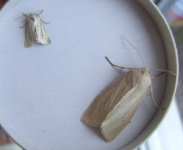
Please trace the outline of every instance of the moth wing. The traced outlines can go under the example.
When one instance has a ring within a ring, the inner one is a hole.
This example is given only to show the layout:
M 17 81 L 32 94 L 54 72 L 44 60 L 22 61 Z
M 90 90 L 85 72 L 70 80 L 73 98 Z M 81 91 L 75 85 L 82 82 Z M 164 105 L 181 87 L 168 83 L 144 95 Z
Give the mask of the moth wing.
M 26 19 L 25 30 L 25 37 L 24 46 L 27 47 L 31 47 L 35 41 L 34 42 L 35 35 L 33 35 L 34 31 L 33 30 L 33 26 L 31 22 L 30 23 L 28 19 Z
M 133 88 L 129 90 L 115 106 L 107 115 L 105 119 L 102 123 L 100 129 L 101 127 L 101 132 L 105 139 L 105 140 L 109 142 L 113 140 L 127 125 L 131 120 L 137 110 L 143 101 L 145 96 L 149 90 L 149 89 L 151 85 L 151 78 L 149 73 L 148 72 L 143 75 L 143 78 L 137 82 Z
M 113 140 L 131 121 L 132 118 L 142 102 L 143 102 L 144 96 L 144 94 L 140 95 L 137 93 L 138 89 L 136 86 L 135 88 L 131 89 L 123 98 L 109 113 L 101 125 L 101 132 L 106 141 L 109 142 Z
M 46 31 L 42 22 L 42 21 L 38 15 L 36 18 L 35 16 L 35 24 L 34 22 L 36 33 L 36 42 L 40 44 L 45 45 L 51 43 L 51 41 Z
M 133 87 L 135 83 L 132 83 L 131 78 L 134 74 L 130 71 L 123 76 L 113 82 L 97 96 L 87 109 L 83 114 L 81 118 L 81 121 L 86 124 L 93 127 L 100 127 L 102 123 L 107 115 L 112 109 L 121 99 L 126 93 L 127 92 Z
M 125 127 L 131 120 L 139 106 L 141 104 L 151 85 L 151 78 L 147 68 L 140 68 L 138 69 L 132 69 L 119 79 L 115 81 L 110 85 L 102 92 L 95 99 L 89 106 L 82 116 L 81 121 L 82 121 L 86 124 L 93 127 L 100 127 L 101 132 L 105 139 L 109 142 L 113 140 Z

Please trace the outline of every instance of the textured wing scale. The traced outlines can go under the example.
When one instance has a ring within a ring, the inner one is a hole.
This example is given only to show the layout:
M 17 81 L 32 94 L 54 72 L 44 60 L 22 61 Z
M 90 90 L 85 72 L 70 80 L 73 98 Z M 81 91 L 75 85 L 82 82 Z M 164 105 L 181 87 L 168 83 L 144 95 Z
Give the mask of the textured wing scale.
M 134 115 L 134 114 L 141 103 L 151 84 L 151 79 L 149 73 L 146 71 L 142 74 L 143 71 L 140 69 L 132 69 L 119 79 L 115 81 L 110 85 L 102 92 L 95 99 L 89 106 L 82 116 L 81 120 L 86 124 L 93 127 L 99 127 L 101 130 L 101 132 L 107 142 L 112 141 L 124 128 L 130 121 Z
M 45 29 L 41 20 L 40 17 L 37 16 L 34 23 L 35 28 L 36 42 L 40 44 L 45 45 L 51 43 L 51 41 L 46 31 L 45 30 Z
M 33 26 L 31 22 L 31 25 L 28 19 L 26 19 L 25 30 L 25 39 L 24 46 L 26 47 L 30 47 L 35 43 L 34 38 L 36 36 L 33 35 L 34 31 L 33 33 Z
M 138 85 L 136 85 L 136 86 L 126 93 L 125 95 L 114 108 L 110 111 L 101 125 L 101 132 L 105 139 L 105 140 L 109 142 L 113 140 L 130 122 L 132 118 L 142 102 L 143 102 L 144 97 L 147 93 L 147 90 Z
M 45 45 L 51 43 L 51 41 L 43 25 L 42 21 L 38 15 L 31 14 L 29 15 L 28 15 L 26 19 L 25 36 L 25 47 L 30 47 L 34 44 L 36 43 L 39 44 Z

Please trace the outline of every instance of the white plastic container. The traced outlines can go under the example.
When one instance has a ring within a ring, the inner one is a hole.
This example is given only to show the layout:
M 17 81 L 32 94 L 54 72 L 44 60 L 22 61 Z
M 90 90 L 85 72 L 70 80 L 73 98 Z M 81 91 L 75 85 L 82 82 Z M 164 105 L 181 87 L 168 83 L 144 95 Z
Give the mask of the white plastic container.
M 29 150 L 37 150 L 48 149 L 52 150 L 65 149 L 78 149 L 91 150 L 95 149 L 116 150 L 114 149 L 129 150 L 135 148 L 145 140 L 156 128 L 164 116 L 170 104 L 175 92 L 178 78 L 178 64 L 177 53 L 173 37 L 167 23 L 155 5 L 150 0 L 122 1 L 100 1 L 81 0 L 77 2 L 73 0 L 67 1 L 42 1 L 32 0 L 28 2 L 24 0 L 11 0 L 5 6 L 0 15 L 0 29 L 4 28 L 0 32 L 0 47 L 4 47 L 0 51 L 0 55 L 2 59 L 0 72 L 4 72 L 7 74 L 0 74 L 0 82 L 4 83 L 2 84 L 0 92 L 1 97 L 0 104 L 0 122 L 5 129 L 13 138 L 18 143 Z M 176 77 L 167 73 L 167 78 L 160 78 L 164 82 L 155 83 L 155 96 L 159 102 L 161 102 L 165 110 L 156 110 L 152 102 L 150 97 L 145 99 L 143 104 L 128 127 L 120 135 L 114 142 L 107 144 L 80 122 L 80 116 L 84 110 L 94 97 L 108 84 L 119 75 L 108 65 L 104 59 L 106 55 L 119 65 L 140 67 L 141 62 L 133 49 L 128 46 L 121 38 L 123 34 L 132 42 L 142 55 L 148 66 L 158 67 L 162 67 L 175 73 Z M 20 16 L 22 12 L 34 12 L 42 9 L 46 11 L 42 15 L 44 20 L 46 19 L 51 20 L 51 24 L 46 26 L 50 35 L 53 43 L 45 47 L 35 46 L 29 49 L 23 48 L 23 31 L 17 27 L 23 22 L 14 19 Z M 132 59 L 131 55 L 135 55 Z

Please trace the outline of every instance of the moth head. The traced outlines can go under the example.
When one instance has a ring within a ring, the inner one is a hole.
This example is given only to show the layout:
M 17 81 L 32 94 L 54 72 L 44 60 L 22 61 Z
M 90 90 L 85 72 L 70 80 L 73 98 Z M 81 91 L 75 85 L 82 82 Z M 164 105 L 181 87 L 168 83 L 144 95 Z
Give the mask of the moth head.
M 140 71 L 142 75 L 146 74 L 150 74 L 149 68 L 147 67 L 143 67 L 145 68 L 141 68 Z
M 29 14 L 28 18 L 29 18 L 30 21 L 34 22 L 37 16 L 34 14 Z

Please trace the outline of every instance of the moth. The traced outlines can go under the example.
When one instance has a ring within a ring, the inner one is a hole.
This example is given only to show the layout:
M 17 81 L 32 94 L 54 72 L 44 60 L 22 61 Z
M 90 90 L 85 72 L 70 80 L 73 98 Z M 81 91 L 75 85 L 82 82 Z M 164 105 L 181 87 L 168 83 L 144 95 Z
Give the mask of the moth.
M 46 23 L 40 18 L 40 14 L 44 11 L 41 11 L 41 12 L 37 14 L 35 13 L 31 13 L 25 14 L 24 12 L 23 16 L 24 15 L 26 19 L 25 20 L 25 39 L 24 46 L 26 47 L 30 47 L 34 44 L 39 44 L 43 45 L 50 44 L 51 42 L 51 41 L 44 27 L 44 23 Z
M 87 125 L 92 127 L 99 128 L 102 135 L 107 142 L 110 142 L 115 139 L 118 135 L 130 122 L 135 113 L 143 101 L 144 97 L 148 94 L 149 94 L 152 89 L 152 78 L 149 71 L 148 67 L 136 68 L 127 68 L 118 66 L 114 64 L 106 57 L 107 61 L 114 67 L 115 67 L 128 70 L 125 74 L 118 79 L 114 81 L 96 97 L 82 115 L 81 120 L 83 123 Z M 153 102 L 155 102 L 153 96 Z M 156 103 L 153 104 L 157 105 Z M 159 75 L 161 74 L 160 72 Z

